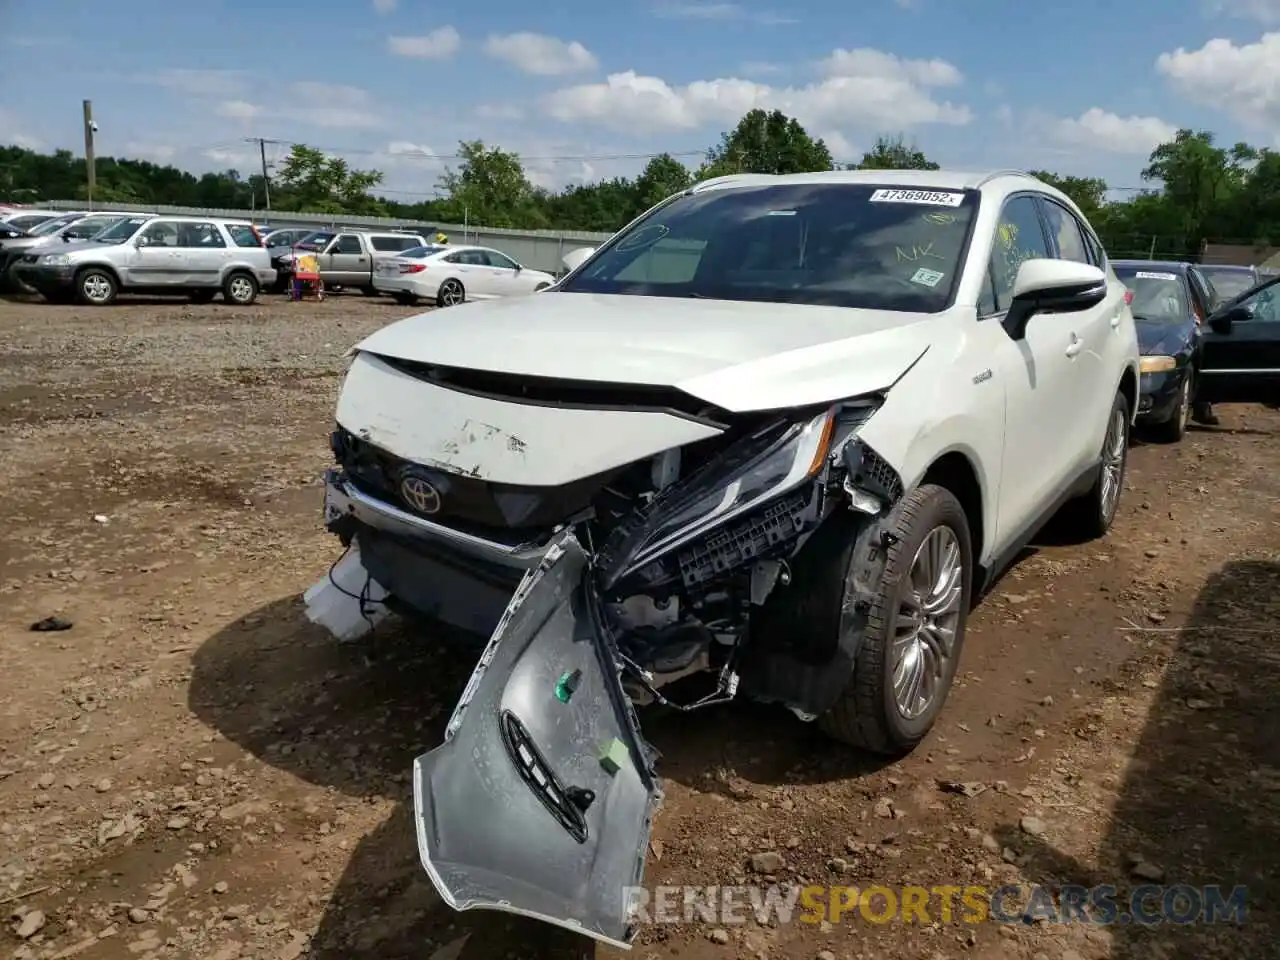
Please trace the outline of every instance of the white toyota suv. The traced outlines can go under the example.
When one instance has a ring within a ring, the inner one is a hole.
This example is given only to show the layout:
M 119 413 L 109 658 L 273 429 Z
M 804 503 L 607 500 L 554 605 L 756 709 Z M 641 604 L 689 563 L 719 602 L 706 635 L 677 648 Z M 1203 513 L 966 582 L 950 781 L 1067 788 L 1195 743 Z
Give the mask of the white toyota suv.
M 1068 509 L 1082 535 L 1103 536 L 1117 511 L 1138 387 L 1139 351 L 1133 318 L 1096 235 L 1068 196 L 1026 174 L 856 170 L 788 176 L 738 175 L 704 182 L 641 215 L 541 296 L 471 304 L 394 323 L 357 344 L 339 400 L 325 520 L 349 551 L 307 596 L 313 618 L 342 634 L 339 604 L 347 596 L 357 620 L 389 606 L 490 636 L 439 746 L 415 761 L 416 817 L 422 862 L 448 904 L 520 912 L 617 944 L 632 935 L 626 890 L 638 884 L 660 787 L 632 705 L 656 701 L 688 710 L 742 695 L 783 705 L 847 743 L 893 755 L 912 749 L 936 721 L 957 668 L 972 600 L 1056 511 Z

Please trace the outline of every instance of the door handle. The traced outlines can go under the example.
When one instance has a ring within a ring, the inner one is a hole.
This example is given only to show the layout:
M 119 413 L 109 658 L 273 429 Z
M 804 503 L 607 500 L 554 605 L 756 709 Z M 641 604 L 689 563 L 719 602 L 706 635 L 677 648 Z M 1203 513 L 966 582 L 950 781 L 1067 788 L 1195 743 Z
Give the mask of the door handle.
M 1067 357 L 1075 357 L 1080 353 L 1083 347 L 1083 341 L 1076 339 L 1066 348 L 1065 353 Z
M 1110 325 L 1113 329 L 1119 327 L 1121 322 L 1121 312 L 1117 310 L 1112 316 L 1110 320 Z

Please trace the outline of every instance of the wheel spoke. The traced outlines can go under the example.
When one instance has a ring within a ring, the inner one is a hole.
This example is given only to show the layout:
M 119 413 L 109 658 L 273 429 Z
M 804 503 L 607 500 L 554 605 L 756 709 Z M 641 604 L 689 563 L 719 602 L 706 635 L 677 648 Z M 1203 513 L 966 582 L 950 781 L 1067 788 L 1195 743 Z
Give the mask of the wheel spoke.
M 951 527 L 939 526 L 929 532 L 919 546 L 900 588 L 902 594 L 893 624 L 891 640 L 892 680 L 897 708 L 905 718 L 914 719 L 926 713 L 938 700 L 948 674 L 960 618 L 964 586 L 965 559 L 957 537 Z

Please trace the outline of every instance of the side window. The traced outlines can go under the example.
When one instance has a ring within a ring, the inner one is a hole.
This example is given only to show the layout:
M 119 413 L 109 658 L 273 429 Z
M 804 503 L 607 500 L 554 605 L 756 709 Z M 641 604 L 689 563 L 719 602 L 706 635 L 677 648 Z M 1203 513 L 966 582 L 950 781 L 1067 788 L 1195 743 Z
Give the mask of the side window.
M 474 250 L 462 251 L 460 262 L 467 265 L 484 266 L 489 266 L 489 262 L 487 257 L 483 251 Z
M 1207 285 L 1202 275 L 1191 268 L 1188 272 L 1188 278 L 1191 289 L 1192 306 L 1198 320 L 1203 320 L 1209 311 L 1209 305 L 1212 299 Z
M 225 248 L 226 244 L 216 224 L 206 222 L 190 223 L 179 223 L 177 230 L 177 245 L 186 248 Z
M 139 238 L 139 246 L 158 247 L 176 247 L 178 243 L 178 237 L 176 225 L 172 222 L 166 221 L 155 221 L 144 229 Z
M 237 224 L 227 225 L 227 230 L 236 246 L 246 248 L 261 247 L 263 244 L 257 233 L 250 226 Z
M 384 252 L 400 252 L 415 245 L 410 238 L 394 236 L 375 236 L 370 238 L 371 245 L 375 251 Z
M 332 252 L 336 254 L 353 254 L 358 255 L 364 252 L 359 237 L 355 235 L 341 235 L 338 239 L 336 244 Z
M 1106 266 L 1106 254 L 1097 238 L 1089 227 L 1084 227 L 1082 231 L 1086 245 L 1089 251 L 1090 263 L 1105 270 Z
M 1050 234 L 1054 240 L 1059 259 L 1085 263 L 1090 263 L 1089 254 L 1077 220 L 1071 212 L 1061 205 L 1049 199 L 1042 199 L 1042 207 Z
M 465 262 L 463 252 L 455 252 L 443 258 L 444 261 L 453 264 L 461 264 Z
M 1280 297 L 1277 297 L 1277 288 L 1274 284 L 1241 301 L 1239 305 L 1246 309 L 1251 320 L 1267 323 L 1280 321 Z
M 514 270 L 517 268 L 517 264 L 512 259 L 497 251 L 490 250 L 484 251 L 488 264 L 492 267 Z
M 1050 258 L 1049 249 L 1036 202 L 1032 196 L 1019 196 L 1009 200 L 1001 213 L 992 250 L 991 265 L 995 290 L 996 309 L 1002 311 L 1008 309 L 1013 287 L 1021 264 L 1030 259 Z

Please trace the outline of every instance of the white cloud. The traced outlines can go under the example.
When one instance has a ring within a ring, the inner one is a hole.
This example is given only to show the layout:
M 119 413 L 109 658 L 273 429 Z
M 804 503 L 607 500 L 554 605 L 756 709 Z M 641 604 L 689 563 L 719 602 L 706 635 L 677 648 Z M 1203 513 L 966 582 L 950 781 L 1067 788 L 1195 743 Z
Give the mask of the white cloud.
M 219 103 L 214 112 L 221 117 L 237 121 L 249 121 L 260 117 L 266 112 L 264 107 L 241 100 L 232 100 Z
M 413 59 L 437 60 L 451 58 L 461 46 L 461 36 L 453 26 L 443 26 L 424 35 L 412 36 L 392 36 L 388 38 L 388 49 L 395 55 Z
M 1206 12 L 1212 15 L 1225 15 L 1270 24 L 1280 22 L 1280 0 L 1206 0 Z
M 837 49 L 828 57 L 819 62 L 819 68 L 825 76 L 839 78 L 850 77 L 888 79 L 928 87 L 951 87 L 960 85 L 964 78 L 960 71 L 952 64 L 941 59 L 911 60 L 871 48 Z
M 1059 119 L 1052 129 L 1053 136 L 1062 143 L 1092 148 L 1113 153 L 1147 155 L 1159 144 L 1172 139 L 1177 127 L 1153 116 L 1133 116 L 1123 117 L 1094 106 L 1076 118 Z
M 142 82 L 154 84 L 176 92 L 195 97 L 235 98 L 247 89 L 249 77 L 245 71 L 208 69 L 165 69 L 155 73 L 142 75 L 136 78 Z
M 836 164 L 857 163 L 861 158 L 862 151 L 857 148 L 839 131 L 830 131 L 821 135 L 821 139 L 825 142 Z
M 385 15 L 394 12 L 398 5 L 398 0 L 372 0 L 372 6 L 375 12 L 381 15 Z
M 127 142 L 124 147 L 123 154 L 128 157 L 151 161 L 160 164 L 169 164 L 179 152 L 173 145 L 144 142 Z
M 44 149 L 43 142 L 27 131 L 19 121 L 17 115 L 0 105 L 0 145 L 14 145 L 25 149 L 38 151 Z
M 282 118 L 292 117 L 317 127 L 352 129 L 381 127 L 386 119 L 378 113 L 373 99 L 367 91 L 353 86 L 301 80 L 290 85 L 291 102 L 294 106 L 279 113 Z
M 771 12 L 750 10 L 736 3 L 726 2 L 699 2 L 692 0 L 689 2 L 674 2 L 662 4 L 654 8 L 654 13 L 661 18 L 712 21 L 747 21 L 763 25 L 783 25 L 797 22 L 794 18 Z
M 582 44 L 575 41 L 567 42 L 554 37 L 530 32 L 519 32 L 506 35 L 489 35 L 483 50 L 489 57 L 507 62 L 527 74 L 542 76 L 556 76 L 593 70 L 598 66 L 597 58 Z
M 256 151 L 252 151 L 247 147 L 216 147 L 200 151 L 199 156 L 215 165 L 219 170 L 226 169 L 234 169 L 250 172 L 257 171 L 259 157 Z
M 1274 127 L 1280 120 L 1280 33 L 1272 32 L 1263 35 L 1258 41 L 1238 46 L 1228 39 L 1212 39 L 1196 50 L 1189 51 L 1184 48 L 1161 54 L 1156 60 L 1156 68 L 1189 98 L 1231 114 L 1243 123 L 1261 127 Z
M 786 68 L 780 64 L 764 61 L 749 61 L 742 64 L 739 71 L 748 76 L 755 75 L 775 75 L 785 72 Z
M 780 109 L 814 129 L 839 129 L 856 127 L 904 129 L 924 124 L 965 125 L 973 118 L 968 106 L 936 101 L 931 95 L 929 87 L 954 86 L 963 80 L 957 68 L 942 60 L 907 60 L 874 50 L 836 51 L 819 65 L 826 77 L 806 86 L 776 87 L 740 78 L 722 78 L 675 87 L 656 77 L 640 75 L 633 71 L 612 74 L 601 83 L 579 85 L 557 91 L 543 101 L 548 114 L 563 122 L 587 122 L 635 133 L 652 133 L 693 129 L 734 122 L 751 108 Z

